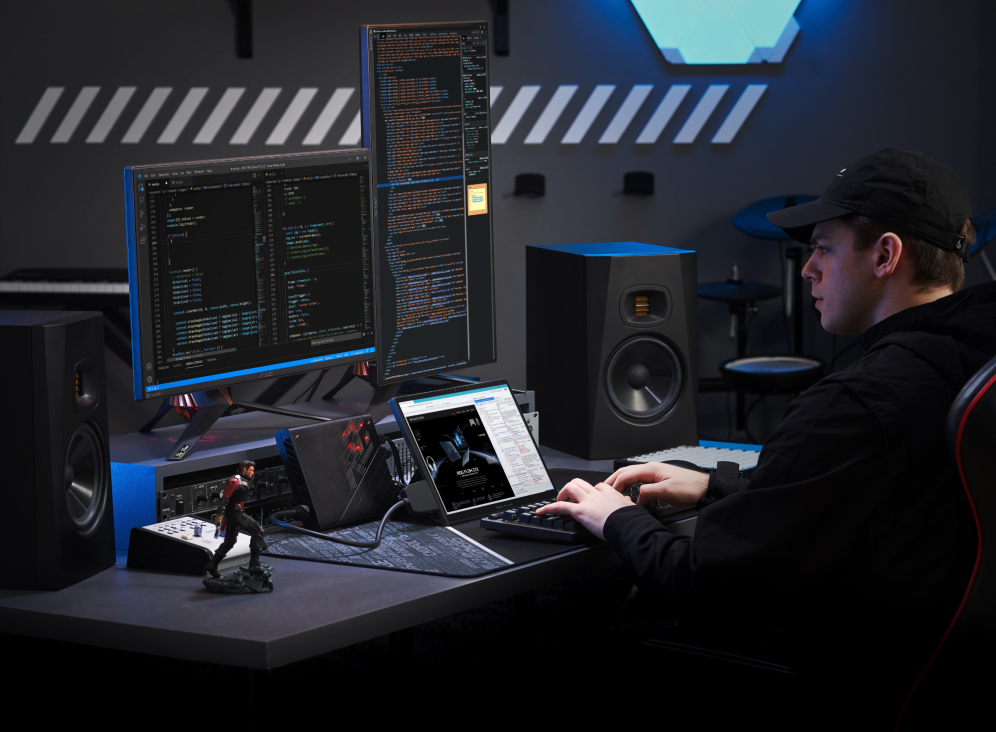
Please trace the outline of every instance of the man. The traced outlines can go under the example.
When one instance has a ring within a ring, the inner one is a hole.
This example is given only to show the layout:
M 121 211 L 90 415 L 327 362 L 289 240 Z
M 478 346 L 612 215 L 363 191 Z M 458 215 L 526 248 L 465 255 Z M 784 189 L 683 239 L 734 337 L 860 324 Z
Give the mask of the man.
M 735 465 L 725 462 L 712 476 L 655 463 L 624 468 L 594 487 L 576 478 L 560 492 L 560 501 L 538 512 L 569 514 L 612 545 L 635 574 L 639 587 L 657 592 L 679 618 L 715 610 L 739 617 L 750 612 L 784 632 L 793 643 L 801 678 L 815 678 L 819 685 L 849 692 L 839 699 L 844 707 L 856 703 L 855 693 L 880 703 L 883 716 L 894 715 L 949 624 L 965 590 L 977 543 L 967 501 L 946 448 L 945 423 L 949 407 L 966 380 L 996 353 L 996 283 L 960 291 L 969 247 L 974 239 L 968 195 L 951 169 L 918 153 L 889 148 L 841 169 L 819 200 L 769 214 L 769 219 L 796 240 L 812 244 L 813 252 L 801 275 L 810 282 L 824 329 L 837 334 L 863 334 L 864 356 L 847 368 L 830 375 L 794 400 L 762 451 L 752 480 L 743 479 Z M 639 480 L 641 505 L 651 499 L 700 508 L 694 538 L 672 535 L 620 492 Z
M 254 475 L 255 462 L 250 460 L 245 460 L 240 463 L 237 473 L 228 480 L 221 501 L 221 514 L 214 518 L 219 529 L 225 529 L 225 539 L 204 569 L 215 579 L 221 578 L 218 565 L 235 545 L 240 532 L 244 531 L 250 535 L 250 569 L 261 566 L 259 558 L 260 552 L 266 547 L 261 526 L 243 511 L 244 502 L 249 496 L 250 482 Z

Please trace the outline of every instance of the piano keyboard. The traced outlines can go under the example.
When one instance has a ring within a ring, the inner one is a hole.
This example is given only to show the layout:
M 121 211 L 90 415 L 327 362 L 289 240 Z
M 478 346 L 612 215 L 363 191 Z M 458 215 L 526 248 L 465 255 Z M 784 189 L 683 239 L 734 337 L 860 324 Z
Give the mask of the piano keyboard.
M 724 461 L 737 463 L 741 471 L 756 468 L 759 452 L 754 451 L 695 446 L 682 446 L 674 448 L 648 453 L 623 460 L 616 461 L 617 464 L 637 464 L 651 462 L 663 462 L 677 460 L 688 462 L 704 469 L 717 469 L 717 462 Z

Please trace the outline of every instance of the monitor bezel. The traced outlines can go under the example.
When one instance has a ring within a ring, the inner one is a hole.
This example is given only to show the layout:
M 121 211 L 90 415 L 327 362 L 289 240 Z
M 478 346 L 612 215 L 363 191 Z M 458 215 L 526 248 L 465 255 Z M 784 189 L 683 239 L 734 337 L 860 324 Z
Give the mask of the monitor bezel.
M 377 151 L 371 129 L 375 100 L 370 91 L 370 81 L 373 76 L 372 32 L 383 30 L 397 29 L 401 30 L 426 29 L 483 25 L 487 35 L 490 55 L 490 23 L 483 20 L 469 20 L 426 23 L 375 24 L 362 25 L 360 29 L 361 107 L 361 125 L 364 147 L 370 150 L 370 170 L 371 190 L 376 191 Z M 488 218 L 490 234 L 492 344 L 492 354 L 490 358 L 476 360 L 472 358 L 465 363 L 444 369 L 444 371 L 460 370 L 497 362 L 497 335 L 494 226 L 493 152 L 489 133 L 487 141 L 487 151 L 489 162 L 488 201 L 490 214 Z M 380 248 L 376 220 L 379 214 L 375 194 L 371 224 L 371 236 L 374 254 L 373 268 L 375 308 L 374 313 L 375 348 L 378 364 L 384 363 L 382 357 L 387 347 L 382 338 L 381 310 L 379 306 L 381 293 Z M 398 384 L 406 381 L 434 376 L 442 371 L 384 377 L 382 367 L 371 372 L 371 384 L 376 385 Z M 486 71 L 490 100 L 490 59 Z M 491 114 L 489 101 L 488 122 L 491 127 Z M 466 198 L 466 181 L 463 192 Z
M 135 209 L 135 192 L 136 174 L 148 170 L 160 171 L 191 166 L 216 165 L 244 162 L 258 162 L 325 157 L 345 157 L 367 155 L 368 181 L 372 164 L 372 155 L 368 148 L 344 148 L 340 149 L 201 160 L 169 163 L 134 165 L 124 167 L 125 209 L 129 288 L 129 310 L 131 330 L 132 356 L 133 398 L 137 401 L 157 400 L 179 395 L 238 385 L 278 377 L 304 374 L 321 368 L 343 366 L 373 360 L 375 351 L 353 356 L 281 367 L 277 365 L 259 367 L 266 370 L 235 376 L 220 374 L 215 379 L 208 375 L 200 383 L 165 388 L 147 393 L 142 383 L 141 324 L 141 281 L 138 275 Z M 375 255 L 372 235 L 373 215 L 371 202 L 369 219 L 371 255 Z M 376 293 L 374 293 L 371 305 L 374 311 L 374 328 L 376 334 Z M 313 358 L 318 359 L 331 354 L 315 354 Z
M 436 397 L 494 387 L 505 386 L 515 398 L 507 379 L 492 381 L 471 383 L 464 386 L 457 386 L 438 390 L 395 397 L 390 400 L 389 404 L 399 430 L 404 437 L 419 474 L 430 488 L 434 500 L 437 506 L 436 515 L 438 521 L 444 525 L 455 525 L 479 519 L 489 515 L 544 500 L 555 498 L 560 489 L 552 482 L 554 489 L 486 504 L 452 514 L 446 511 L 444 503 L 437 487 L 432 479 L 421 451 L 418 447 L 407 419 L 400 409 L 400 403 L 431 397 Z M 538 444 L 536 449 L 544 469 L 549 477 L 549 470 Z M 520 410 L 517 410 L 520 418 L 526 426 Z

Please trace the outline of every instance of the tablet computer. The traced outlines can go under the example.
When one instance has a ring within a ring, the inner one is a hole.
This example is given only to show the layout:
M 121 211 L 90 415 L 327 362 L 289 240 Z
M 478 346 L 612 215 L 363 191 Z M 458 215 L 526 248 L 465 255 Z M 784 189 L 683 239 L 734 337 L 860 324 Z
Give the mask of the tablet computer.
M 434 495 L 440 520 L 446 525 L 474 519 L 511 508 L 550 498 L 555 488 L 542 458 L 531 436 L 507 381 L 503 380 L 449 388 L 427 394 L 416 394 L 396 397 L 389 402 L 400 430 L 404 434 L 416 465 Z

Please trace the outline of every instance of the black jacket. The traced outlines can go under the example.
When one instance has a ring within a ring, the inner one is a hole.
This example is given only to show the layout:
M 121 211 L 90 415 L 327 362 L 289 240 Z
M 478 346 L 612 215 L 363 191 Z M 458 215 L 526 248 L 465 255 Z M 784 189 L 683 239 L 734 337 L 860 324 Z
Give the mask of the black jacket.
M 828 376 L 791 403 L 783 420 L 764 446 L 752 481 L 741 478 L 735 469 L 714 472 L 702 504 L 693 538 L 672 535 L 639 506 L 617 510 L 607 520 L 604 535 L 635 574 L 640 588 L 657 592 L 677 616 L 720 610 L 739 615 L 751 611 L 786 631 L 796 646 L 802 667 L 825 669 L 858 661 L 868 676 L 883 672 L 902 679 L 901 687 L 917 675 L 944 632 L 962 597 L 973 562 L 976 538 L 964 492 L 946 448 L 945 421 L 951 403 L 968 378 L 996 353 L 996 283 L 977 286 L 934 302 L 897 313 L 872 327 L 862 337 L 867 353 L 848 368 Z

